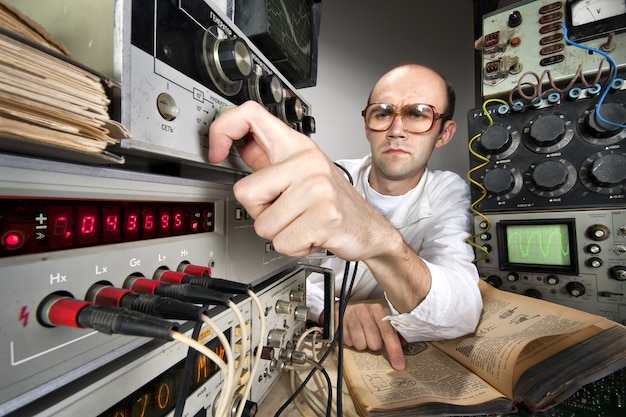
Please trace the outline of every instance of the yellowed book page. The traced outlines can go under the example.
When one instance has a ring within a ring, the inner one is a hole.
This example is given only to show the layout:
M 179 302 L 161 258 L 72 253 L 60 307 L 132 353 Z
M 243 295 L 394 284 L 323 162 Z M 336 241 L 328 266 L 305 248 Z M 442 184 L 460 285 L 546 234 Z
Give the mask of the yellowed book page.
M 4 118 L 0 114 L 0 135 L 4 134 L 6 135 L 19 137 L 30 140 L 46 143 L 51 145 L 62 146 L 71 149 L 87 152 L 102 152 L 109 143 L 78 135 L 38 126 L 33 124 L 11 119 Z
M 409 407 L 433 402 L 457 405 L 475 405 L 498 399 L 505 399 L 501 393 L 437 349 L 426 343 L 411 344 L 406 356 L 406 368 L 402 371 L 392 370 L 387 359 L 383 354 L 368 352 L 356 352 L 348 348 L 344 349 L 344 374 L 354 402 L 359 402 L 362 409 L 391 409 Z
M 104 140 L 107 133 L 106 125 L 106 121 L 92 118 L 61 109 L 57 107 L 48 106 L 44 103 L 34 102 L 27 98 L 20 98 L 5 93 L 0 84 L 0 112 L 19 120 L 35 122 L 33 119 L 39 118 L 50 123 L 55 123 L 64 125 L 72 131 Z
M 578 337 L 546 338 L 551 336 L 573 334 L 607 320 L 601 317 L 563 306 L 496 289 L 481 280 L 480 287 L 483 298 L 483 315 L 474 335 L 448 341 L 434 342 L 433 344 L 470 369 L 490 384 L 499 388 L 504 395 L 511 397 L 517 376 L 515 368 L 518 358 L 526 347 L 524 365 L 525 369 L 540 362 L 547 357 L 582 340 Z M 541 338 L 545 338 L 544 343 L 532 345 L 529 343 Z M 539 350 L 543 352 L 539 355 L 532 354 Z

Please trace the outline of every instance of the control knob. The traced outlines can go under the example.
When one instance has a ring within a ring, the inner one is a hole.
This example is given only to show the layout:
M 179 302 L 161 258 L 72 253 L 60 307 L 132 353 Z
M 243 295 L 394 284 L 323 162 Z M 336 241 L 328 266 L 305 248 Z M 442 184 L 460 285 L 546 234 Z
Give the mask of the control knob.
M 481 135 L 479 141 L 482 148 L 489 154 L 495 155 L 496 154 L 502 153 L 511 146 L 512 139 L 508 130 L 503 125 L 493 125 L 485 129 L 485 130 Z
M 513 189 L 515 185 L 515 179 L 513 175 L 509 170 L 501 168 L 497 168 L 487 171 L 483 180 L 483 185 L 488 192 L 497 195 L 505 194 Z
M 568 168 L 559 161 L 549 160 L 537 164 L 532 172 L 531 177 L 534 184 L 539 188 L 545 190 L 554 190 L 558 189 L 566 183 L 568 178 Z
M 251 76 L 253 69 L 252 55 L 245 42 L 239 38 L 229 38 L 219 29 L 215 27 L 211 27 L 203 34 L 200 57 L 202 64 L 206 72 L 219 91 L 225 95 L 229 96 L 233 96 L 239 93 L 243 84 L 243 81 Z
M 515 282 L 519 280 L 519 275 L 515 272 L 511 272 L 507 274 L 507 277 L 506 277 L 509 282 Z
M 225 81 L 229 81 L 233 82 L 246 79 L 251 74 L 252 68 L 252 60 L 249 49 L 240 38 L 223 40 L 217 44 L 217 53 L 219 65 L 221 70 L 221 74 Z
M 608 154 L 602 156 L 594 161 L 590 170 L 590 175 L 593 181 L 602 186 L 608 186 L 617 185 L 626 180 L 626 155 L 614 154 Z
M 588 244 L 586 248 L 587 252 L 593 254 L 597 254 L 601 252 L 601 248 L 600 245 L 596 244 Z
M 284 92 L 283 88 L 282 83 L 276 75 L 272 74 L 273 75 L 264 75 L 259 77 L 258 82 L 259 93 L 262 104 L 267 105 L 275 105 L 279 103 L 283 98 Z
M 550 285 L 554 285 L 558 284 L 560 280 L 558 276 L 554 275 L 548 275 L 546 278 L 546 282 Z
M 523 294 L 523 295 L 534 298 L 538 299 L 542 299 L 542 295 L 540 291 L 536 289 L 532 288 L 525 290 Z
M 491 275 L 486 278 L 485 277 L 485 281 L 491 285 L 496 288 L 498 288 L 502 287 L 503 282 L 501 278 L 499 276 L 495 275 Z
M 587 237 L 595 241 L 603 241 L 609 238 L 610 234 L 609 228 L 605 225 L 601 224 L 595 224 L 588 227 L 586 231 Z
M 587 130 L 595 137 L 600 138 L 606 138 L 618 134 L 622 128 L 602 122 L 597 116 L 597 112 L 594 108 L 594 111 L 589 112 L 585 121 Z M 604 103 L 601 108 L 601 116 L 606 120 L 622 125 L 626 123 L 626 108 L 622 105 L 618 103 Z
M 575 297 L 577 297 L 581 296 L 585 294 L 586 290 L 585 286 L 579 282 L 573 281 L 574 282 L 570 282 L 566 285 L 566 289 L 569 294 Z
M 157 109 L 159 113 L 165 120 L 169 121 L 173 120 L 180 115 L 180 109 L 171 95 L 167 93 L 161 93 L 157 98 Z
M 626 281 L 626 267 L 621 265 L 617 265 L 610 268 L 609 273 L 612 278 L 619 281 Z
M 512 28 L 519 27 L 522 22 L 522 15 L 519 11 L 515 10 L 509 15 L 508 20 L 508 26 Z
M 302 119 L 301 126 L 301 132 L 305 134 L 305 135 L 309 135 L 315 133 L 316 131 L 316 127 L 315 118 L 312 116 L 305 115 Z
M 587 261 L 587 265 L 593 268 L 600 268 L 603 264 L 603 262 L 601 258 L 596 257 L 592 257 Z
M 530 126 L 530 137 L 534 143 L 541 147 L 545 147 L 553 145 L 562 140 L 566 131 L 564 122 L 558 115 L 545 115 L 547 116 L 540 117 Z
M 297 97 L 287 97 L 284 102 L 284 111 L 287 124 L 288 123 L 296 123 L 301 121 L 303 117 L 304 113 L 304 109 L 301 100 Z

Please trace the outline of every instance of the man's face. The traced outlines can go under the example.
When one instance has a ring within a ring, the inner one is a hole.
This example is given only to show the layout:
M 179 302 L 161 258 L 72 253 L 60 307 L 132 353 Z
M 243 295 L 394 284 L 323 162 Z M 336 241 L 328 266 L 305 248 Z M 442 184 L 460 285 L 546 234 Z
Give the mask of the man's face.
M 452 138 L 447 129 L 442 130 L 442 120 L 436 120 L 433 129 L 424 133 L 410 133 L 404 130 L 401 117 L 397 115 L 388 130 L 377 132 L 365 127 L 367 139 L 370 143 L 373 161 L 370 183 L 378 192 L 389 193 L 389 186 L 396 190 L 393 194 L 402 194 L 415 186 L 419 180 L 435 147 L 443 146 Z M 443 113 L 446 104 L 445 83 L 439 76 L 425 68 L 405 68 L 385 75 L 375 87 L 370 98 L 370 103 L 388 103 L 399 109 L 408 104 L 422 103 L 433 105 L 438 113 Z M 383 186 L 388 189 L 377 189 Z M 453 122 L 447 121 L 446 126 Z

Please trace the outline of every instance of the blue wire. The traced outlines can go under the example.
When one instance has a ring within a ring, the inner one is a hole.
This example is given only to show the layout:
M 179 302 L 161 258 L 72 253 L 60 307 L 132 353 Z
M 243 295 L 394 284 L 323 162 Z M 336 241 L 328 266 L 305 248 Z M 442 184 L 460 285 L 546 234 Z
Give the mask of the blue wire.
M 606 120 L 600 113 L 600 109 L 609 90 L 614 81 L 617 77 L 617 65 L 611 56 L 607 53 L 599 49 L 580 44 L 573 41 L 568 37 L 568 33 L 567 29 L 565 25 L 561 23 L 560 25 L 563 30 L 565 39 L 568 43 L 577 47 L 591 51 L 599 54 L 606 58 L 609 62 L 612 69 L 611 77 L 606 89 L 602 93 L 597 105 L 596 110 L 596 115 L 599 120 L 604 123 L 610 125 L 622 128 L 626 128 L 626 125 Z

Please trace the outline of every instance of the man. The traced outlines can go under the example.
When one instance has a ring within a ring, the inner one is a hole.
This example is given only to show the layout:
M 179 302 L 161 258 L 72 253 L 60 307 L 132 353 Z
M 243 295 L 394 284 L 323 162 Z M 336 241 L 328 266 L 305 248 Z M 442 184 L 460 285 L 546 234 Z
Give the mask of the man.
M 427 163 L 434 149 L 448 144 L 457 130 L 453 120 L 454 92 L 443 78 L 433 70 L 417 64 L 396 67 L 383 76 L 374 87 L 363 112 L 366 136 L 370 144 L 372 154 L 361 160 L 339 161 L 350 173 L 356 185 L 351 185 L 343 174 L 308 137 L 297 133 L 254 103 L 247 103 L 223 115 L 211 125 L 209 159 L 215 163 L 225 158 L 233 141 L 248 136 L 247 145 L 238 148 L 240 156 L 255 172 L 235 184 L 234 193 L 255 220 L 255 230 L 261 236 L 272 240 L 277 251 L 294 256 L 304 256 L 324 248 L 338 256 L 323 265 L 335 269 L 337 279 L 342 282 L 344 261 L 358 261 L 359 269 L 350 301 L 386 297 L 391 312 L 390 316 L 379 303 L 350 303 L 344 317 L 344 344 L 359 349 L 385 349 L 394 368 L 403 369 L 405 364 L 399 332 L 408 342 L 452 338 L 474 331 L 482 308 L 472 250 L 465 241 L 470 229 L 469 188 L 459 176 L 451 172 L 427 170 Z M 321 293 L 313 280 L 307 290 L 308 306 L 321 306 Z

